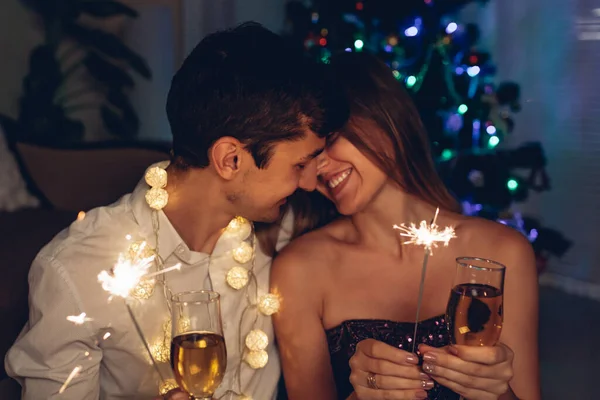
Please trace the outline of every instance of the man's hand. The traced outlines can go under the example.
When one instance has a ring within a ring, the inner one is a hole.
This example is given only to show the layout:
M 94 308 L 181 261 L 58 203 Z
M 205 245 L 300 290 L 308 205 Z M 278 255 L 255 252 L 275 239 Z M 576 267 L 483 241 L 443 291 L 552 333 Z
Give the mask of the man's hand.
M 176 388 L 168 392 L 164 395 L 159 397 L 157 397 L 153 400 L 189 400 L 190 398 L 189 394 L 188 394 L 180 389 Z

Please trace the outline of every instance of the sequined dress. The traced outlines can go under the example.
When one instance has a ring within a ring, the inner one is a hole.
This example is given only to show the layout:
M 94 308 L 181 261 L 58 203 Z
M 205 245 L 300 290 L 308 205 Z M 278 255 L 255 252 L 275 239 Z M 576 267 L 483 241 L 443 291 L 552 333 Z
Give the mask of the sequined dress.
M 349 381 L 350 372 L 349 361 L 360 341 L 370 338 L 382 341 L 388 344 L 410 352 L 412 348 L 412 339 L 414 328 L 414 323 L 406 322 L 397 322 L 385 320 L 347 320 L 337 326 L 326 331 L 332 368 L 338 395 L 338 399 L 345 399 L 353 392 L 353 388 Z M 417 333 L 418 341 L 434 347 L 442 347 L 449 344 L 449 335 L 444 315 L 425 320 L 420 323 Z M 447 388 L 436 384 L 433 389 L 428 391 L 428 399 L 437 400 L 458 400 L 460 396 Z

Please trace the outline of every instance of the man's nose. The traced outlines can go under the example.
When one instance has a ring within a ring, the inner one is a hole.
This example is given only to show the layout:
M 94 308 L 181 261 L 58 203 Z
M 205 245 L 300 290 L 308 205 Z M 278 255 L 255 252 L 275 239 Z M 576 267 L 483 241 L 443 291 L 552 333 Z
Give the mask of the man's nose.
M 299 182 L 298 186 L 302 189 L 310 192 L 316 190 L 318 172 L 317 171 L 317 164 L 315 160 L 309 164 L 302 173 Z

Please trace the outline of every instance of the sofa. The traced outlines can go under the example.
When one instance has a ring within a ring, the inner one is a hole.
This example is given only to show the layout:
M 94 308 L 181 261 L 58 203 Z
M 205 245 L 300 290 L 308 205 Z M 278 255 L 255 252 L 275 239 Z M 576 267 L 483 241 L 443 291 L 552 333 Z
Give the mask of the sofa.
M 10 140 L 10 147 L 17 160 L 30 192 L 40 199 L 41 206 L 37 208 L 28 208 L 10 212 L 0 211 L 0 273 L 3 278 L 0 282 L 0 319 L 3 327 L 0 331 L 0 354 L 2 360 L 28 319 L 28 285 L 27 278 L 30 265 L 39 250 L 59 232 L 76 219 L 78 213 L 95 207 L 112 203 L 124 194 L 130 192 L 142 176 L 147 166 L 155 162 L 168 159 L 169 143 L 133 143 L 115 142 L 89 143 L 66 147 L 45 147 Z M 0 369 L 0 400 L 20 399 L 20 386 L 7 376 L 2 362 Z

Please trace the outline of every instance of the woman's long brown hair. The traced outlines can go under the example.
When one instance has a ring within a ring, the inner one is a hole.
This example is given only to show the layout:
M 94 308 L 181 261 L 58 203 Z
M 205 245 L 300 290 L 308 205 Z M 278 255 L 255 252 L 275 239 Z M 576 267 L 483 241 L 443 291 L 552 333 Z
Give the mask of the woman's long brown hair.
M 413 101 L 385 64 L 373 55 L 366 53 L 352 53 L 338 54 L 331 59 L 332 72 L 345 92 L 350 108 L 350 119 L 340 133 L 354 145 L 383 171 L 405 192 L 421 199 L 432 205 L 451 211 L 460 212 L 459 205 L 444 185 L 435 168 L 430 149 L 429 139 Z M 325 225 L 339 216 L 333 204 L 319 193 L 297 192 L 290 201 L 295 213 L 294 237 L 313 229 Z

